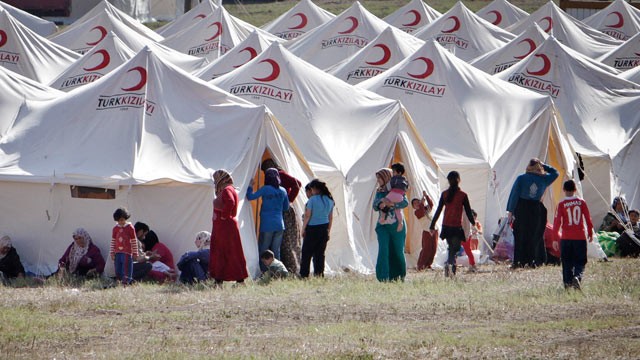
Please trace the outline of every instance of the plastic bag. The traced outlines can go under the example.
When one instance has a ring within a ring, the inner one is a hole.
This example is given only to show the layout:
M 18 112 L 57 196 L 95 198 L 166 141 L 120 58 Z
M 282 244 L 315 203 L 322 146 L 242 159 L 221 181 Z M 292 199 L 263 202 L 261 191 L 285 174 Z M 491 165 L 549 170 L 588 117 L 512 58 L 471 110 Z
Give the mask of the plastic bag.
M 514 239 L 513 232 L 510 226 L 501 226 L 500 233 L 493 234 L 498 236 L 498 240 L 491 258 L 494 260 L 504 261 L 509 260 L 513 261 L 514 249 Z

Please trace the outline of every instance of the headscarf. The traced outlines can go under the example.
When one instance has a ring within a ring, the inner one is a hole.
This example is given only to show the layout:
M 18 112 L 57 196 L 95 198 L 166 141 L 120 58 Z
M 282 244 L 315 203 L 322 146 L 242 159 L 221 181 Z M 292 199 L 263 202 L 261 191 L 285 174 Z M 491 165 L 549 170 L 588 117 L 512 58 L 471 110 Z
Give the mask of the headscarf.
M 8 247 L 12 247 L 12 243 L 11 238 L 7 235 L 3 235 L 0 239 L 0 248 Z M 7 255 L 5 254 L 0 254 L 0 259 L 4 258 Z
M 620 219 L 623 223 L 627 223 L 628 222 L 627 211 L 627 206 L 626 202 L 624 198 L 620 196 L 616 197 L 615 197 L 613 201 L 612 206 L 613 213 L 617 214 L 620 218 Z M 622 208 L 623 208 L 621 212 L 617 212 L 616 208 L 618 203 L 622 204 Z
M 380 168 L 376 173 L 376 181 L 378 177 L 382 179 L 385 183 L 377 188 L 377 192 L 385 192 L 389 191 L 389 187 L 388 185 L 390 180 L 392 176 L 392 172 L 391 169 L 387 168 Z
M 233 185 L 233 180 L 229 172 L 225 170 L 221 169 L 216 171 L 212 174 L 212 178 L 214 182 L 215 186 L 215 190 L 216 194 L 220 193 L 220 191 L 229 185 Z
M 158 243 L 159 243 L 159 239 L 156 233 L 152 230 L 150 230 L 142 241 L 144 248 L 145 251 L 152 251 L 153 247 Z
M 211 233 L 207 231 L 201 231 L 196 234 L 196 241 L 200 240 L 200 245 L 197 250 L 200 250 L 205 249 L 210 246 L 211 240 Z
M 265 177 L 264 181 L 265 185 L 269 185 L 279 189 L 281 182 L 278 170 L 275 168 L 268 168 L 265 172 Z
M 526 170 L 527 173 L 544 174 L 544 169 L 541 164 L 541 161 L 537 158 L 532 158 L 527 165 Z
M 84 238 L 85 242 L 83 247 L 79 246 L 75 240 L 73 242 L 72 247 L 69 254 L 69 272 L 74 274 L 80 261 L 88 252 L 89 246 L 92 241 L 90 236 L 87 231 L 83 228 L 77 228 L 73 233 L 73 237 L 78 236 Z

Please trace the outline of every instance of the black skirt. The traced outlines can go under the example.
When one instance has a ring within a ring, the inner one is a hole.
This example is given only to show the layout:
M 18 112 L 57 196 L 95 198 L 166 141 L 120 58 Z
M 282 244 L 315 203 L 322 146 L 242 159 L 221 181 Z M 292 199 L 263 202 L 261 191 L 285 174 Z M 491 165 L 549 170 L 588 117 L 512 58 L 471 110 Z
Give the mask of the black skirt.
M 462 240 L 460 241 L 464 241 L 466 238 L 463 227 L 455 227 L 447 226 L 443 225 L 441 230 L 440 237 L 442 239 L 449 239 L 458 238 Z

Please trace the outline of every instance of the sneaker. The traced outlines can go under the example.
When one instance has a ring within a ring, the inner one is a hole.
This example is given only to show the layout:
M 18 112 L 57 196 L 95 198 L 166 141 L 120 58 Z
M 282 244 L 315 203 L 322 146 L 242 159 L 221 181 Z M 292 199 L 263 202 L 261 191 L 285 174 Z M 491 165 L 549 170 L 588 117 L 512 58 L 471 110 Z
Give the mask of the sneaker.
M 452 275 L 455 275 L 456 273 L 457 268 L 456 265 L 452 265 L 451 267 L 451 271 Z
M 581 283 L 579 278 L 578 277 L 574 277 L 572 281 L 572 282 L 571 286 L 575 289 L 577 290 L 581 290 Z
M 468 272 L 472 273 L 476 273 L 478 270 L 476 266 L 477 265 L 473 265 L 469 267 Z
M 449 272 L 450 274 L 450 269 L 448 264 L 445 264 L 444 271 L 444 275 L 445 277 L 449 277 L 450 276 Z

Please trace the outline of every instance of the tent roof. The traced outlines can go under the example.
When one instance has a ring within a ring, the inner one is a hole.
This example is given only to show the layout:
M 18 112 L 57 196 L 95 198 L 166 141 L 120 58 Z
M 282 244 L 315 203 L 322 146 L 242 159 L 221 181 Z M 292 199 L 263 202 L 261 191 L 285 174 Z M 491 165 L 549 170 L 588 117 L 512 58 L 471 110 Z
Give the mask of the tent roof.
M 353 55 L 365 46 L 389 26 L 388 24 L 365 9 L 357 0 L 352 6 L 333 19 L 298 37 L 288 42 L 286 46 L 293 54 L 321 69 L 325 69 Z
M 546 32 L 553 35 L 557 39 L 565 45 L 579 52 L 592 58 L 598 57 L 620 45 L 620 41 L 615 39 L 610 36 L 588 26 L 567 14 L 551 1 L 549 1 L 528 17 L 508 27 L 507 30 L 513 33 L 518 34 L 525 30 L 533 24 L 536 23 Z
M 263 32 L 254 31 L 251 35 L 215 61 L 192 74 L 206 81 L 211 80 L 234 70 L 254 58 L 277 40 L 272 37 L 265 37 Z
M 384 21 L 397 28 L 408 33 L 412 33 L 438 19 L 442 14 L 421 0 L 411 0 L 411 1 L 384 18 L 383 19 Z
M 39 35 L 45 37 L 50 35 L 56 32 L 58 28 L 54 22 L 43 19 L 39 17 L 33 15 L 27 12 L 0 1 L 0 6 L 10 13 L 17 20 L 24 25 Z
M 335 15 L 323 9 L 315 4 L 310 0 L 301 0 L 297 4 L 274 20 L 262 26 L 262 29 L 283 39 L 290 40 L 298 37 L 336 17 Z
M 469 10 L 463 3 L 459 1 L 447 12 L 437 20 L 416 32 L 415 36 L 425 41 L 435 38 L 441 45 L 454 51 L 455 55 L 463 60 L 468 61 L 504 45 L 516 36 L 496 26 L 481 18 Z
M 615 0 L 610 5 L 587 18 L 583 20 L 585 24 L 617 39 L 625 41 L 636 34 L 640 33 L 640 10 L 632 6 L 623 0 Z
M 50 87 L 64 91 L 69 91 L 97 80 L 135 56 L 135 52 L 129 48 L 111 31 L 107 36 L 59 75 L 51 82 Z
M 614 68 L 624 71 L 640 65 L 640 32 L 627 40 L 621 45 L 610 52 L 603 55 L 602 57 L 598 58 L 599 61 Z
M 628 70 L 618 75 L 622 78 L 633 82 L 637 84 L 640 84 L 640 66 L 635 66 L 637 67 Z
M 19 22 L 4 9 L 0 7 L 0 64 L 10 70 L 42 83 L 47 83 L 81 56 L 38 35 Z
M 502 47 L 498 48 L 483 55 L 469 62 L 477 68 L 490 74 L 494 74 L 504 70 L 513 65 L 534 51 L 548 36 L 537 24 L 533 25 Z
M 494 0 L 476 12 L 477 15 L 487 21 L 503 29 L 529 16 L 527 12 L 510 3 L 506 0 Z
M 156 32 L 166 38 L 174 34 L 194 25 L 214 12 L 217 6 L 212 0 L 203 0 L 187 12 L 181 15 L 172 21 L 157 29 Z
M 332 67 L 328 68 L 327 72 L 348 83 L 353 85 L 370 78 L 390 68 L 413 53 L 424 44 L 424 41 L 416 38 L 394 27 L 390 26 L 357 53 Z

